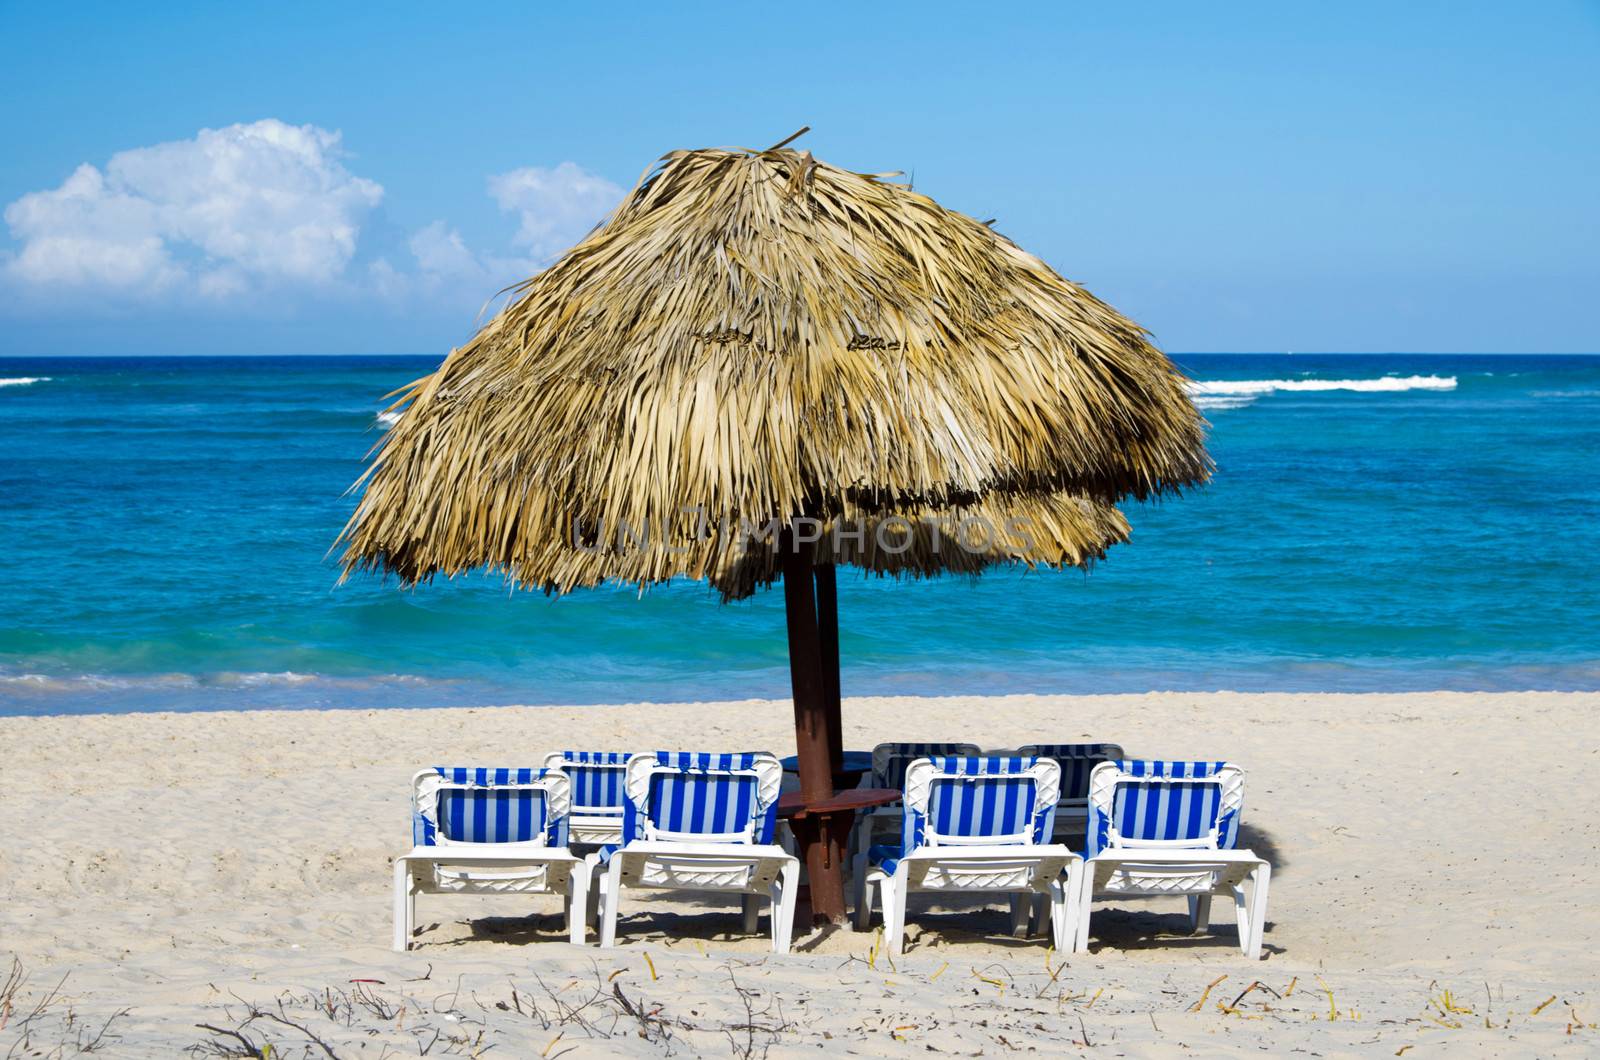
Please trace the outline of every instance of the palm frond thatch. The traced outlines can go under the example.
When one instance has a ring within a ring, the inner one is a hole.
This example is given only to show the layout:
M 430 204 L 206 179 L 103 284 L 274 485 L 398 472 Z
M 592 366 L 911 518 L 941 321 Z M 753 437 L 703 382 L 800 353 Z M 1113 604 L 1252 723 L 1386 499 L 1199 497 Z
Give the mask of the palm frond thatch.
M 989 563 L 1084 564 L 1127 535 L 1113 502 L 1201 483 L 1209 473 L 1201 421 L 1176 370 L 1137 326 L 991 229 L 899 184 L 829 166 L 793 150 L 717 150 L 667 154 L 604 223 L 551 267 L 515 288 L 511 304 L 394 405 L 403 411 L 364 479 L 364 495 L 343 535 L 345 567 L 388 569 L 408 582 L 484 566 L 555 592 L 612 578 L 646 584 L 680 573 L 707 578 L 730 598 L 776 578 L 774 561 L 742 534 L 673 535 L 689 508 L 718 525 L 813 517 L 830 526 L 900 517 L 924 527 L 931 518 L 1038 521 L 1031 548 L 935 550 L 922 537 L 904 551 L 823 543 L 817 556 L 892 574 L 978 569 Z M 682 551 L 612 547 L 573 528 L 652 528 Z

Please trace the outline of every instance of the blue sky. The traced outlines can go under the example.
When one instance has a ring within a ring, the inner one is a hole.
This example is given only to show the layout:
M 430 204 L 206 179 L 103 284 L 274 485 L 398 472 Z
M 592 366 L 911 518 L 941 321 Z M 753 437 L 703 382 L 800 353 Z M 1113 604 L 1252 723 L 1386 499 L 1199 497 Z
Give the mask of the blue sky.
M 1171 351 L 1594 351 L 1600 348 L 1600 195 L 1600 4 L 1554 1 L 1523 4 L 1002 4 L 614 5 L 541 11 L 533 5 L 160 5 L 0 5 L 0 355 L 103 353 L 440 353 L 468 337 L 484 301 L 570 243 L 666 149 L 711 145 L 765 146 L 810 123 L 803 145 L 832 163 L 867 171 L 904 170 L 940 202 L 984 218 L 1148 327 Z

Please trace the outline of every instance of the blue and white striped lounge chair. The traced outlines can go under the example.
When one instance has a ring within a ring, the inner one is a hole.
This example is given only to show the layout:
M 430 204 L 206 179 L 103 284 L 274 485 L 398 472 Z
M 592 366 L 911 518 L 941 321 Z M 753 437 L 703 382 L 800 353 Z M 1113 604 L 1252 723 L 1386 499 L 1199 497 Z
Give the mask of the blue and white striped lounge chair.
M 732 893 L 742 895 L 745 931 L 756 932 L 760 897 L 770 898 L 773 951 L 789 952 L 799 877 L 799 861 L 774 842 L 782 768 L 778 758 L 768 753 L 715 754 L 684 752 L 636 753 L 628 762 L 622 845 L 591 855 L 591 863 L 606 865 L 601 884 L 600 946 L 613 946 L 623 888 L 668 888 Z
M 1025 757 L 1047 758 L 1056 761 L 1061 769 L 1060 789 L 1055 820 L 1055 838 L 1075 847 L 1084 837 L 1088 813 L 1089 778 L 1093 769 L 1101 762 L 1124 759 L 1125 753 L 1119 745 L 1111 743 L 1069 743 L 1065 744 L 1033 744 L 1020 747 L 1015 754 Z
M 916 759 L 905 772 L 902 836 L 899 845 L 874 846 L 869 854 L 870 867 L 863 875 L 862 903 L 857 908 L 857 927 L 864 930 L 869 924 L 873 887 L 881 894 L 886 943 L 891 954 L 901 953 L 908 895 L 920 891 L 995 892 L 1011 896 L 1014 927 L 1025 916 L 1034 895 L 1048 896 L 1054 946 L 1062 952 L 1072 948 L 1078 921 L 1077 900 L 1082 859 L 1065 845 L 1050 843 L 1061 769 L 1053 760 L 1015 757 L 949 757 Z
M 1243 806 L 1244 771 L 1224 762 L 1127 760 L 1097 765 L 1090 777 L 1087 860 L 1081 882 L 1077 949 L 1087 951 L 1091 902 L 1097 897 L 1180 895 L 1189 900 L 1191 931 L 1206 929 L 1212 896 L 1223 895 L 1234 899 L 1241 952 L 1252 960 L 1260 957 L 1271 872 L 1270 864 L 1249 850 L 1233 850 Z M 1252 883 L 1248 902 L 1242 885 Z
M 614 845 L 621 842 L 623 812 L 626 802 L 624 781 L 629 752 L 567 751 L 549 753 L 544 763 L 546 769 L 561 769 L 571 780 L 572 802 L 569 820 L 569 837 L 572 844 L 589 846 Z
M 982 753 L 978 746 L 964 742 L 883 742 L 872 750 L 872 770 L 862 781 L 867 788 L 903 790 L 906 772 L 911 763 L 922 757 L 976 756 Z M 859 811 L 851 839 L 852 868 L 855 903 L 858 909 L 864 904 L 864 881 L 868 866 L 868 851 L 874 844 L 898 842 L 903 814 L 903 803 Z
M 570 802 L 570 780 L 561 770 L 436 767 L 418 772 L 413 779 L 413 849 L 395 860 L 394 949 L 405 952 L 415 931 L 415 900 L 418 893 L 531 894 L 563 894 L 570 942 L 583 944 L 590 871 L 587 864 L 567 849 L 567 825 Z

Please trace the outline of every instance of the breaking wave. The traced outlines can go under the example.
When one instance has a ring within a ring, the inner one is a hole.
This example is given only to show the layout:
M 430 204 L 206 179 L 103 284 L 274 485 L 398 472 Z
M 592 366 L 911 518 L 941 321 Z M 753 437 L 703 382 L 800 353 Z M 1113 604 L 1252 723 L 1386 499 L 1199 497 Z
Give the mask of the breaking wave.
M 9 378 L 0 378 L 0 387 L 7 386 L 21 386 L 50 381 L 51 377 L 11 377 Z
M 1456 376 L 1416 375 L 1404 377 L 1385 377 L 1365 379 L 1281 379 L 1189 381 L 1186 388 L 1199 409 L 1231 409 L 1251 404 L 1261 396 L 1277 392 L 1398 392 L 1414 390 L 1446 391 L 1456 389 Z
M 1253 396 L 1279 391 L 1303 392 L 1340 391 L 1375 392 L 1393 392 L 1413 390 L 1453 390 L 1457 385 L 1456 376 L 1428 376 L 1384 377 L 1372 379 L 1287 379 L 1192 381 L 1188 383 L 1190 394 L 1197 396 Z

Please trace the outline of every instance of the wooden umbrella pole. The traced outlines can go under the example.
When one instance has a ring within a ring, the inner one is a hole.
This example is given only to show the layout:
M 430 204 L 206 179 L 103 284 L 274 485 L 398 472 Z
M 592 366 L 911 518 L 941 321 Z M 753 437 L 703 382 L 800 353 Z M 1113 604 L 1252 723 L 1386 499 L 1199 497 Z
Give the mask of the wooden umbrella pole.
M 810 800 L 826 798 L 833 793 L 827 718 L 826 690 L 813 584 L 815 570 L 808 550 L 795 551 L 785 534 L 782 550 L 783 577 L 801 795 Z
M 808 545 L 797 547 L 786 532 L 780 544 L 786 611 L 801 797 L 806 803 L 824 803 L 834 795 L 830 723 L 816 603 L 815 569 Z M 795 818 L 793 825 L 805 856 L 814 924 L 847 924 L 842 868 L 844 847 L 852 814 L 819 813 Z
M 841 772 L 843 764 L 843 752 L 839 640 L 836 567 L 832 562 L 815 566 L 817 609 L 825 704 L 827 711 L 830 763 L 830 767 L 836 777 Z

